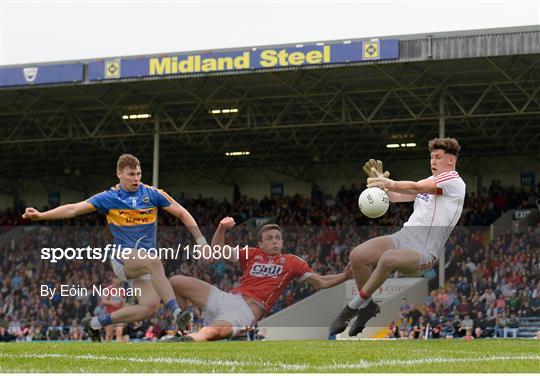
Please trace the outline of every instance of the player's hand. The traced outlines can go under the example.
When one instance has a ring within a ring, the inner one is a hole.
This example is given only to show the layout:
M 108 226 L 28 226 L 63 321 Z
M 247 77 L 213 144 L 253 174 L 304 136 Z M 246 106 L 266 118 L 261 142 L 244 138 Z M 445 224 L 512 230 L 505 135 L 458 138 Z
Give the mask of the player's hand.
M 345 276 L 349 279 L 353 278 L 352 268 L 350 262 L 349 262 L 346 267 L 344 271 Z
M 391 174 L 387 171 L 386 170 L 383 174 L 383 165 L 382 161 L 378 160 L 370 159 L 364 164 L 363 169 L 364 171 L 368 177 L 369 178 L 373 178 L 382 176 L 388 178 Z
M 39 220 L 41 219 L 41 215 L 42 213 L 34 208 L 29 207 L 31 208 L 26 208 L 25 213 L 21 216 L 25 219 L 28 219 L 34 221 Z
M 367 188 L 376 187 L 386 190 L 391 190 L 395 183 L 396 182 L 391 179 L 387 178 L 383 176 L 379 176 L 381 177 L 369 178 L 367 180 Z
M 219 227 L 223 228 L 227 230 L 232 229 L 236 224 L 233 218 L 231 217 L 226 217 L 222 219 L 219 224 Z

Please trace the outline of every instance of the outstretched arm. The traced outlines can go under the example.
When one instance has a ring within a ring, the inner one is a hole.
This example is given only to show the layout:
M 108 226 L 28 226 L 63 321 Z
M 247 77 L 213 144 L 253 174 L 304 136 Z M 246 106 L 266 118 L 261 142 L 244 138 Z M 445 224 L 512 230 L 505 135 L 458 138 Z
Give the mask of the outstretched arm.
M 55 208 L 42 213 L 36 209 L 32 207 L 26 208 L 25 213 L 21 216 L 25 219 L 28 219 L 32 221 L 50 220 L 54 220 L 70 218 L 76 217 L 76 216 L 92 212 L 96 210 L 94 206 L 86 201 L 82 201 L 78 203 L 68 204 L 62 205 Z
M 417 182 L 411 181 L 395 181 L 388 178 L 383 177 L 379 177 L 373 178 L 368 178 L 368 187 L 378 187 L 387 191 L 402 194 L 414 195 L 420 193 L 436 194 L 438 188 L 434 179 L 424 179 Z
M 318 289 L 324 289 L 332 287 L 340 284 L 352 278 L 352 270 L 349 263 L 343 272 L 338 274 L 322 276 L 316 273 L 311 274 L 305 281 L 311 285 Z
M 207 245 L 207 241 L 202 234 L 195 220 L 189 212 L 182 206 L 177 202 L 171 198 L 168 199 L 173 201 L 171 201 L 171 205 L 163 207 L 164 210 L 180 219 L 187 228 L 194 238 L 199 245 Z

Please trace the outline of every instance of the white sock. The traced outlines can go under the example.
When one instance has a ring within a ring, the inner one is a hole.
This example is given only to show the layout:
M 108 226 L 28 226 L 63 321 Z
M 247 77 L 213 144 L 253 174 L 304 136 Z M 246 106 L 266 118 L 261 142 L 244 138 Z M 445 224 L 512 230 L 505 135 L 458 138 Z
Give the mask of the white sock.
M 356 309 L 364 308 L 371 301 L 371 297 L 366 300 L 365 300 L 359 296 L 356 296 L 355 298 L 351 300 L 348 304 L 349 308 Z
M 99 321 L 97 316 L 93 316 L 95 317 L 92 317 L 90 324 L 93 329 L 99 329 L 103 328 L 103 327 Z
M 173 317 L 176 321 L 177 316 L 182 312 L 180 308 L 175 308 L 173 312 Z

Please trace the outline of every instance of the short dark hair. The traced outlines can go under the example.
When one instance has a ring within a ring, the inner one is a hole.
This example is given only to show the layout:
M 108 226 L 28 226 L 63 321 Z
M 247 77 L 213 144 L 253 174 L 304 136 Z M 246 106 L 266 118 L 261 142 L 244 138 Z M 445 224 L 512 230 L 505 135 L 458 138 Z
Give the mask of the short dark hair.
M 140 161 L 134 156 L 130 154 L 122 154 L 119 158 L 117 162 L 117 169 L 118 171 L 122 171 L 126 166 L 132 169 L 136 169 L 140 165 Z
M 281 234 L 282 232 L 282 230 L 280 226 L 276 224 L 267 224 L 263 226 L 262 226 L 259 231 L 258 234 L 258 241 L 261 242 L 263 233 L 272 230 L 278 230 Z
M 455 138 L 436 138 L 428 142 L 428 146 L 430 153 L 434 150 L 444 150 L 446 153 L 454 155 L 457 157 L 461 148 L 458 142 Z

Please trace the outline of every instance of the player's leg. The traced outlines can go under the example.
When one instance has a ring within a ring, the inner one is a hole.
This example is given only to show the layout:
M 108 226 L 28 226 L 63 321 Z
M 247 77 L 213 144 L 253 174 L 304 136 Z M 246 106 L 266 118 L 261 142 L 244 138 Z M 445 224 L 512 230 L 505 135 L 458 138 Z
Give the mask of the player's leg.
M 183 329 L 189 323 L 190 317 L 189 312 L 182 312 L 175 298 L 175 294 L 171 285 L 165 274 L 163 264 L 159 258 L 152 258 L 147 254 L 140 254 L 134 250 L 131 255 L 132 258 L 124 260 L 124 272 L 127 279 L 136 278 L 145 275 L 149 275 L 151 283 L 155 291 L 164 303 L 166 308 L 172 312 L 179 329 Z
M 413 250 L 388 250 L 382 254 L 375 268 L 368 279 L 359 291 L 359 295 L 361 300 L 368 303 L 357 312 L 356 319 L 349 332 L 349 336 L 354 336 L 361 332 L 365 327 L 366 323 L 380 312 L 380 306 L 371 300 L 371 296 L 384 282 L 393 271 L 398 271 L 404 274 L 410 274 L 416 272 L 420 263 L 421 256 L 420 252 Z
M 362 288 L 364 294 L 370 296 L 379 288 L 393 271 L 398 271 L 406 275 L 416 272 L 420 263 L 420 252 L 413 250 L 388 250 L 382 254 L 376 267 L 371 275 Z
M 212 287 L 209 283 L 191 277 L 176 275 L 178 276 L 171 277 L 169 281 L 176 295 L 177 301 L 179 302 L 183 309 L 187 308 L 187 301 L 189 301 L 202 310 L 206 306 Z
M 383 254 L 387 251 L 395 249 L 395 245 L 390 236 L 381 236 L 369 240 L 359 245 L 352 250 L 349 257 L 354 276 L 358 289 L 362 288 L 370 277 L 374 267 L 378 265 L 379 260 Z
M 132 286 L 135 291 L 140 291 L 140 296 L 137 296 L 138 303 L 135 305 L 127 305 L 116 311 L 111 316 L 112 323 L 128 323 L 143 320 L 155 316 L 159 308 L 161 300 L 158 294 L 157 294 L 151 281 L 147 279 L 140 279 L 133 282 Z
M 155 315 L 160 305 L 160 298 L 155 291 L 150 280 L 146 279 L 141 279 L 133 282 L 132 287 L 142 293 L 138 297 L 138 305 L 133 305 L 125 306 L 111 314 L 106 314 L 98 316 L 84 318 L 81 324 L 88 333 L 92 341 L 101 341 L 101 329 L 106 326 L 118 323 L 127 323 L 146 319 Z
M 359 245 L 352 250 L 349 256 L 349 259 L 358 290 L 360 290 L 369 278 L 374 268 L 377 264 L 381 256 L 384 252 L 396 248 L 390 236 L 381 236 L 369 240 Z M 364 307 L 370 303 L 357 297 L 349 302 L 331 324 L 329 329 L 330 335 L 335 335 L 340 333 L 346 329 L 351 319 L 355 316 L 359 309 Z
M 187 335 L 190 337 L 196 342 L 209 341 L 230 338 L 233 334 L 233 326 L 231 322 L 220 320 L 215 320 L 211 325 L 201 328 L 198 332 L 189 334 Z

